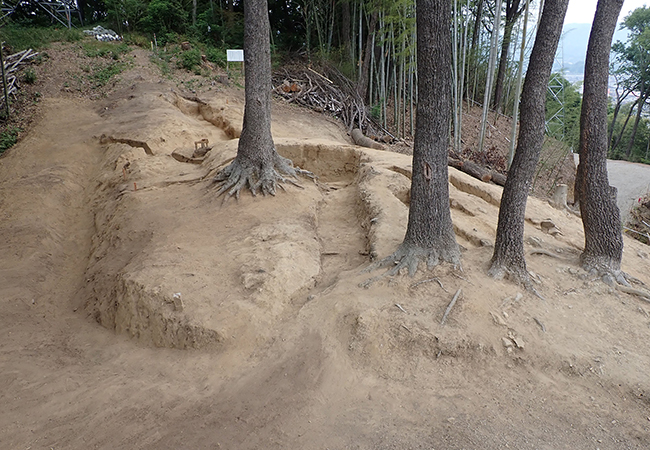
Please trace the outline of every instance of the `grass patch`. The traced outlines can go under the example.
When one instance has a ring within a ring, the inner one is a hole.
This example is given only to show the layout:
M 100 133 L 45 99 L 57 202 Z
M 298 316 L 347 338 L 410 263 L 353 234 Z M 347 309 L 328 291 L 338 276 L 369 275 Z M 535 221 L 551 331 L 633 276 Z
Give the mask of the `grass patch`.
M 206 56 L 207 60 L 225 69 L 227 60 L 226 52 L 222 49 L 217 48 L 213 47 L 208 47 L 205 51 Z
M 162 51 L 158 51 L 151 55 L 150 59 L 152 63 L 154 63 L 160 70 L 163 76 L 169 76 L 171 72 L 170 66 L 171 56 L 169 53 Z
M 144 48 L 149 48 L 151 44 L 150 39 L 142 34 L 136 33 L 124 33 L 122 37 L 125 44 L 139 47 Z
M 0 133 L 0 155 L 2 153 L 16 144 L 18 135 L 22 130 L 21 128 L 14 126 L 10 126 L 5 130 Z
M 31 48 L 35 50 L 39 50 L 45 48 L 53 42 L 76 42 L 82 39 L 84 36 L 80 30 L 63 28 L 24 27 L 13 25 L 6 25 L 0 29 L 0 40 L 4 41 L 11 47 L 14 52 L 20 51 Z
M 179 66 L 186 69 L 190 71 L 201 64 L 201 53 L 199 49 L 192 49 L 183 52 L 180 56 Z
M 123 64 L 119 63 L 112 63 L 107 66 L 100 68 L 93 68 L 88 72 L 92 72 L 88 76 L 89 80 L 93 83 L 93 87 L 96 88 L 102 87 L 107 84 L 108 84 L 111 79 L 122 72 L 124 68 Z
M 131 51 L 130 47 L 126 43 L 104 42 L 94 40 L 90 40 L 82 43 L 81 47 L 87 57 L 110 57 L 115 60 L 119 60 L 122 55 Z
M 27 84 L 35 84 L 37 77 L 35 72 L 33 68 L 28 68 L 23 71 L 22 77 L 21 77 L 23 82 Z

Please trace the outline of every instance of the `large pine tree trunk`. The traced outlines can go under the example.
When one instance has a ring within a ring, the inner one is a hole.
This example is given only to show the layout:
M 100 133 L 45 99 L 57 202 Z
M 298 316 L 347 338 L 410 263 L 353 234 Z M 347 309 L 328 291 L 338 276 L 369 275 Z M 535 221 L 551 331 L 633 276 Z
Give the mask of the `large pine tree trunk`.
M 584 88 L 580 126 L 580 160 L 577 171 L 575 189 L 580 206 L 585 235 L 585 249 L 581 256 L 581 262 L 585 268 L 619 275 L 623 248 L 620 218 L 620 212 L 616 204 L 616 190 L 609 185 L 606 165 L 607 147 L 607 97 L 610 47 L 618 16 L 624 0 L 599 0 L 590 36 L 585 65 Z
M 389 273 L 395 273 L 406 267 L 410 275 L 414 275 L 420 262 L 426 262 L 429 268 L 443 261 L 460 265 L 460 252 L 454 235 L 449 206 L 447 156 L 449 140 L 451 105 L 451 35 L 450 31 L 451 13 L 450 2 L 446 0 L 417 0 L 417 48 L 418 92 L 411 192 L 408 226 L 404 240 L 396 252 L 380 264 L 386 266 L 398 262 Z
M 517 281 L 528 285 L 529 279 L 524 255 L 523 242 L 525 210 L 528 196 L 544 139 L 545 107 L 546 91 L 569 0 L 546 0 L 538 29 L 522 91 L 520 124 L 517 148 L 507 178 L 501 200 L 495 247 L 489 271 L 490 275 L 500 279 L 506 275 Z
M 298 174 L 312 175 L 293 166 L 290 160 L 282 157 L 276 151 L 271 133 L 271 70 L 270 47 L 270 30 L 267 0 L 245 0 L 244 6 L 245 108 L 241 135 L 235 160 L 218 174 L 214 181 L 221 184 L 217 196 L 227 192 L 227 196 L 235 195 L 238 199 L 240 191 L 243 187 L 248 187 L 255 196 L 259 190 L 264 194 L 275 194 L 277 183 L 287 181 L 283 175 L 294 177 Z
M 267 0 L 246 0 L 244 4 L 245 26 L 244 39 L 245 61 L 245 106 L 242 133 L 240 138 L 237 157 L 242 162 L 258 165 L 264 165 L 272 159 L 275 149 L 271 133 L 271 77 L 270 38 Z

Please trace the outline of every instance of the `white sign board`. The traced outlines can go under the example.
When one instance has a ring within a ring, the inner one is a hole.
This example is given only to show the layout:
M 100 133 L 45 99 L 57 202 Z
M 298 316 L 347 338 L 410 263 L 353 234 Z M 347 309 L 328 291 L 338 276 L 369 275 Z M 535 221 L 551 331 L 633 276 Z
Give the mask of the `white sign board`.
M 244 51 L 242 50 L 227 50 L 227 61 L 230 62 L 244 62 Z

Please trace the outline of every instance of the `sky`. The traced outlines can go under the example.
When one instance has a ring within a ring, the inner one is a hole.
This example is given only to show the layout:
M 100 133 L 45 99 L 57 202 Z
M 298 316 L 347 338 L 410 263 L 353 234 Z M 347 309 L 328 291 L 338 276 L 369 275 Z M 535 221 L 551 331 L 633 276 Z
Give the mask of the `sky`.
M 569 0 L 568 8 L 565 20 L 565 24 L 574 23 L 592 23 L 596 8 L 597 0 Z M 624 18 L 632 11 L 640 7 L 650 5 L 650 0 L 625 0 L 619 17 L 619 22 Z

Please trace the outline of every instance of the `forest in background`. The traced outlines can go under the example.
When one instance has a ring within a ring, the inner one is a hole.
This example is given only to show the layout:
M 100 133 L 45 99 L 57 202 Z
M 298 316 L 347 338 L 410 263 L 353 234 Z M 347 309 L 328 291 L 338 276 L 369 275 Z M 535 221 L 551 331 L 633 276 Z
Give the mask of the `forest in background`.
M 398 138 L 413 137 L 418 92 L 415 53 L 415 5 L 413 1 L 388 2 L 379 0 L 269 0 L 272 50 L 275 68 L 290 64 L 334 70 L 347 80 L 364 104 L 367 116 L 381 128 Z M 461 131 L 463 124 L 463 110 L 470 106 L 483 107 L 483 136 L 488 123 L 500 115 L 516 117 L 520 85 L 534 37 L 540 3 L 521 0 L 469 0 L 454 3 L 452 25 L 454 110 L 451 129 Z M 234 0 L 78 0 L 79 16 L 72 19 L 79 29 L 102 23 L 123 35 L 127 44 L 155 47 L 163 68 L 173 55 L 184 68 L 198 72 L 202 54 L 214 64 L 225 65 L 226 49 L 243 47 L 243 2 Z M 613 44 L 611 74 L 616 82 L 609 109 L 609 157 L 650 163 L 650 123 L 648 119 L 650 32 L 650 8 L 639 8 L 624 19 L 622 25 L 628 32 L 627 41 Z M 577 149 L 582 86 L 570 82 L 559 72 L 552 76 L 547 95 L 547 135 L 564 143 L 567 151 Z M 52 27 L 52 18 L 41 11 L 34 1 L 22 1 L 12 15 L 3 20 L 0 36 L 16 50 L 38 46 L 37 32 L 24 29 Z M 461 152 L 460 131 L 452 141 L 456 152 Z M 183 51 L 177 46 L 182 42 L 192 42 L 191 49 Z M 471 151 L 482 151 L 482 135 L 477 148 Z

